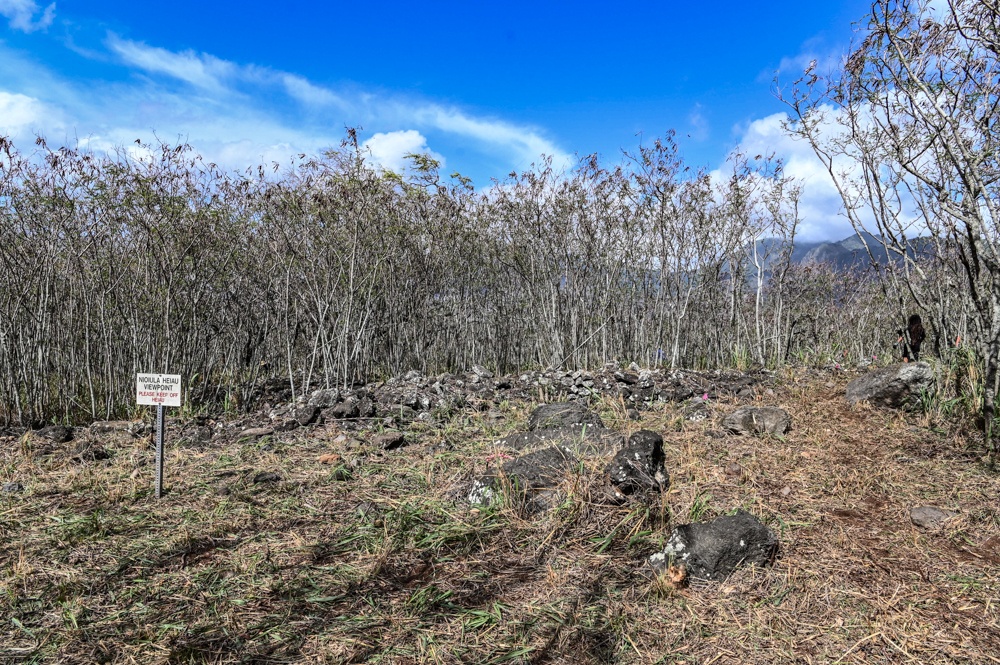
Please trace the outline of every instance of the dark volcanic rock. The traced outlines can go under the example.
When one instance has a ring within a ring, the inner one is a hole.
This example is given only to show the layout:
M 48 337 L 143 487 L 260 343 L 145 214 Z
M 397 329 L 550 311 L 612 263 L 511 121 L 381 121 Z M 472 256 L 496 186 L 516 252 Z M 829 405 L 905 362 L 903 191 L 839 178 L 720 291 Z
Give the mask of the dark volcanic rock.
M 73 432 L 72 428 L 67 427 L 60 425 L 50 425 L 37 430 L 36 435 L 57 444 L 68 442 L 73 438 Z
M 606 470 L 610 481 L 622 494 L 629 495 L 646 492 L 663 492 L 669 485 L 669 478 L 664 467 L 663 437 L 649 430 L 641 430 L 631 436 L 626 447 L 618 452 Z
M 301 426 L 306 426 L 312 424 L 316 419 L 319 413 L 319 408 L 311 404 L 303 404 L 297 406 L 292 409 L 289 415 Z
M 519 451 L 533 450 L 545 447 L 558 446 L 572 451 L 576 454 L 584 456 L 609 453 L 620 448 L 624 442 L 624 437 L 619 433 L 590 425 L 591 426 L 566 426 L 512 434 L 497 441 L 500 446 Z
M 846 398 L 852 404 L 862 401 L 867 401 L 876 406 L 891 408 L 914 408 L 918 406 L 922 394 L 933 390 L 935 382 L 933 370 L 927 363 L 921 362 L 897 364 L 871 372 L 851 382 L 846 388 Z
M 549 509 L 555 505 L 559 486 L 565 478 L 567 472 L 575 465 L 577 460 L 569 451 L 556 447 L 551 447 L 528 454 L 505 463 L 501 468 L 499 475 L 489 475 L 474 481 L 468 497 L 470 503 L 480 505 L 489 504 L 501 489 L 508 489 L 530 514 Z
M 539 430 L 582 425 L 603 428 L 604 425 L 599 416 L 581 404 L 569 402 L 564 402 L 543 405 L 537 408 L 529 417 L 528 430 Z
M 279 474 L 272 472 L 258 472 L 253 479 L 253 484 L 268 483 L 278 482 L 282 479 Z
M 671 565 L 682 565 L 690 576 L 706 580 L 720 580 L 732 573 L 737 567 L 748 564 L 769 565 L 778 551 L 778 541 L 776 535 L 751 514 L 741 510 L 734 515 L 720 517 L 710 522 L 681 525 L 674 529 L 663 552 L 652 555 L 648 561 L 655 571 L 663 572 Z
M 325 412 L 337 419 L 348 419 L 360 417 L 360 401 L 353 395 L 348 397 L 342 402 L 336 404 Z
M 752 407 L 746 406 L 738 409 L 724 418 L 722 422 L 722 428 L 737 434 L 767 434 L 780 435 L 786 433 L 791 427 L 791 418 L 787 412 L 777 407 Z
M 373 441 L 374 445 L 386 451 L 394 450 L 402 447 L 406 445 L 406 441 L 403 433 L 399 432 L 387 432 L 374 436 Z
M 340 399 L 340 390 L 335 389 L 322 389 L 314 391 L 309 398 L 308 404 L 321 409 L 330 407 L 337 403 Z

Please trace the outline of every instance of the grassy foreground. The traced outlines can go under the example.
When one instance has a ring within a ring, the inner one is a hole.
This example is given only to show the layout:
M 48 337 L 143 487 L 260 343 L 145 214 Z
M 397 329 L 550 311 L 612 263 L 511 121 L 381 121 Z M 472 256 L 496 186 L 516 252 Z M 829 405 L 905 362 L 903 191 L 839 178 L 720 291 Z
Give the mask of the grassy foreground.
M 787 374 L 773 390 L 740 403 L 773 404 L 790 411 L 794 429 L 781 440 L 720 435 L 717 418 L 736 407 L 736 400 L 710 400 L 711 420 L 685 424 L 676 405 L 664 404 L 629 421 L 622 405 L 609 399 L 595 405 L 607 425 L 627 434 L 644 427 L 663 433 L 671 488 L 657 505 L 606 506 L 595 500 L 605 459 L 587 461 L 587 473 L 566 479 L 567 500 L 551 513 L 524 519 L 511 505 L 472 510 L 463 500 L 471 479 L 502 459 L 492 441 L 524 426 L 533 404 L 505 404 L 487 411 L 469 410 L 440 427 L 416 423 L 406 434 L 410 445 L 385 453 L 366 431 L 345 432 L 332 425 L 251 439 L 217 437 L 208 443 L 169 440 L 165 498 L 152 497 L 153 455 L 148 437 L 104 433 L 89 443 L 110 455 L 78 454 L 88 435 L 49 450 L 34 435 L 0 438 L 0 482 L 21 482 L 23 492 L 0 494 L 0 663 L 755 663 L 1000 662 L 1000 478 L 983 468 L 980 443 L 926 417 L 848 406 L 843 396 L 845 376 Z M 773 568 L 740 570 L 723 582 L 678 588 L 646 574 L 645 562 L 677 524 L 726 514 L 741 506 L 778 532 L 782 550 Z M 909 509 L 922 504 L 959 511 L 940 531 L 922 531 L 910 523 Z

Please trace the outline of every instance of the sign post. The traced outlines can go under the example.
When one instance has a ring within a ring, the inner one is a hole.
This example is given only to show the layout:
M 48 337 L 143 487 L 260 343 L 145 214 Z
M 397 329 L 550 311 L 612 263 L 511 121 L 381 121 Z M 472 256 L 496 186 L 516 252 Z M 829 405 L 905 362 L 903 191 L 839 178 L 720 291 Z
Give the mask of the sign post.
M 155 439 L 156 449 L 155 494 L 157 498 L 162 498 L 163 482 L 164 438 L 164 409 L 168 406 L 181 406 L 181 375 L 151 374 L 137 374 L 137 405 L 156 405 L 156 428 Z

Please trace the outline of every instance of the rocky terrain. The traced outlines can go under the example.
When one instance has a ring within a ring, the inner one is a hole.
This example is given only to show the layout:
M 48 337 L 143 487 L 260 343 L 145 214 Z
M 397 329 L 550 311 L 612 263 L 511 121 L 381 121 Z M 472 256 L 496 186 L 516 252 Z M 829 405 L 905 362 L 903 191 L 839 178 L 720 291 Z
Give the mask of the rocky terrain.
M 0 617 L 0 662 L 468 662 L 581 663 L 733 662 L 987 662 L 999 641 L 1000 481 L 981 464 L 981 439 L 920 407 L 935 370 L 921 363 L 870 371 L 697 372 L 610 366 L 591 372 L 537 371 L 499 377 L 478 366 L 458 375 L 425 376 L 415 371 L 385 382 L 297 394 L 286 381 L 262 383 L 252 415 L 175 413 L 168 418 L 164 498 L 154 498 L 151 423 L 142 420 L 5 432 L 0 439 Z

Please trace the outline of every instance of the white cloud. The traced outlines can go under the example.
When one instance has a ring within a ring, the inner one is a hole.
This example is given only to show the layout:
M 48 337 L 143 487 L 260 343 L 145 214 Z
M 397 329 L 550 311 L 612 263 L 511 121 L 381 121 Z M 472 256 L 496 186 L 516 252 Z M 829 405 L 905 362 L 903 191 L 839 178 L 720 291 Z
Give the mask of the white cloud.
M 41 17 L 36 21 L 32 19 L 40 9 L 35 0 L 0 0 L 0 14 L 8 19 L 11 28 L 25 32 L 32 32 L 39 29 L 47 28 L 53 22 L 56 5 L 55 3 L 49 4 L 44 10 Z
M 799 230 L 799 238 L 804 241 L 839 240 L 852 235 L 854 231 L 849 221 L 841 214 L 842 202 L 829 173 L 813 152 L 807 142 L 790 137 L 782 125 L 789 119 L 785 113 L 777 113 L 753 121 L 740 131 L 739 148 L 750 157 L 758 155 L 766 156 L 772 153 L 783 161 L 785 175 L 797 179 L 802 184 L 802 195 L 798 211 L 802 220 Z M 831 122 L 830 131 L 835 131 Z
M 23 94 L 0 91 L 0 135 L 13 135 L 35 133 L 46 133 L 57 130 L 64 125 L 61 114 L 35 98 Z
M 438 162 L 444 168 L 444 157 L 430 150 L 425 137 L 415 130 L 405 130 L 382 133 L 377 133 L 364 142 L 362 146 L 370 155 L 373 161 L 381 167 L 399 174 L 406 174 L 410 161 L 405 155 L 412 154 L 426 154 Z
M 197 54 L 192 51 L 176 53 L 157 47 L 152 47 L 142 43 L 122 39 L 112 33 L 108 38 L 107 45 L 129 65 L 151 73 L 164 74 L 203 89 L 211 91 L 220 91 L 225 87 L 223 81 L 235 73 L 236 68 L 233 64 L 206 54 Z
M 303 78 L 292 74 L 286 74 L 280 77 L 287 93 L 304 105 L 316 107 L 338 106 L 343 107 L 347 106 L 342 98 L 328 89 L 314 84 Z
M 411 107 L 408 111 L 403 108 L 396 108 L 399 115 L 408 115 L 414 123 L 431 127 L 447 132 L 470 138 L 489 145 L 496 146 L 513 154 L 518 159 L 517 168 L 526 169 L 531 163 L 538 162 L 540 156 L 547 155 L 553 157 L 553 164 L 557 169 L 566 168 L 572 164 L 572 156 L 560 150 L 555 144 L 541 136 L 536 130 L 511 124 L 503 121 L 474 118 L 459 110 L 430 103 Z
M 474 175 L 483 180 L 526 168 L 548 154 L 557 168 L 571 167 L 574 159 L 536 128 L 480 115 L 429 100 L 347 87 L 334 89 L 289 72 L 222 60 L 210 54 L 191 51 L 176 52 L 109 34 L 104 43 L 112 56 L 129 70 L 149 75 L 118 81 L 63 77 L 33 57 L 0 44 L 0 60 L 11 66 L 0 70 L 0 91 L 29 97 L 40 106 L 29 108 L 19 99 L 17 121 L 0 119 L 0 127 L 8 126 L 22 146 L 29 125 L 54 143 L 88 137 L 92 147 L 155 140 L 154 134 L 167 142 L 188 142 L 208 160 L 240 171 L 263 160 L 286 163 L 297 153 L 317 154 L 340 143 L 345 127 L 364 127 L 361 137 L 369 136 L 369 148 L 391 167 L 399 168 L 401 151 L 426 152 L 429 139 L 439 151 L 431 154 L 441 162 L 450 151 L 467 156 L 474 151 L 498 172 Z M 467 162 L 454 166 L 465 173 Z M 77 52 L 90 60 L 98 56 Z

